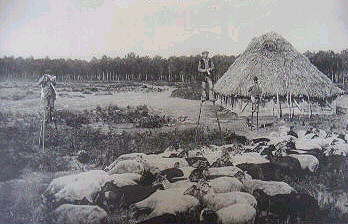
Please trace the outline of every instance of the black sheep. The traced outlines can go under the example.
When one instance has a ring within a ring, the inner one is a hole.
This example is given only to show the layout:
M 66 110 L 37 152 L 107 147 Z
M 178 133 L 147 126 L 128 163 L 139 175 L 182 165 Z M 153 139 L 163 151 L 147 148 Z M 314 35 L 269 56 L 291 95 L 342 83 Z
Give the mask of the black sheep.
M 203 162 L 207 164 L 207 166 L 211 166 L 210 165 L 208 161 L 205 157 L 187 157 L 189 158 L 185 158 L 185 159 L 187 162 L 189 166 L 193 166 L 195 164 L 199 162 Z
M 162 175 L 166 177 L 170 183 L 173 183 L 175 178 L 183 177 L 184 175 L 183 171 L 179 168 L 175 167 L 174 168 L 170 168 L 160 171 L 160 175 Z
M 163 186 L 159 185 L 155 186 L 133 185 L 124 186 L 122 187 L 118 187 L 112 183 L 108 181 L 102 188 L 100 192 L 96 195 L 95 200 L 98 205 L 103 208 L 107 210 L 114 210 L 121 207 L 126 209 L 130 205 L 138 202 L 145 199 L 152 194 L 158 189 L 163 189 Z
M 252 139 L 251 142 L 251 143 L 255 144 L 268 142 L 271 140 L 268 138 L 261 137 L 261 138 Z
M 278 156 L 274 156 L 272 152 L 272 149 L 275 149 L 274 145 L 271 145 L 271 146 L 263 150 L 264 151 L 260 154 L 263 155 L 267 155 L 267 157 L 266 158 L 270 160 L 271 163 L 277 164 L 281 166 L 285 174 L 292 177 L 302 177 L 304 173 L 299 162 L 296 158 L 288 157 L 289 156 L 284 157 Z
M 248 143 L 248 139 L 244 136 L 239 135 L 232 132 L 228 132 L 224 138 L 224 142 L 225 141 L 231 144 L 232 143 L 237 143 L 245 145 Z
M 264 218 L 261 214 L 266 211 L 266 217 L 274 216 L 273 217 L 283 221 L 290 219 L 291 223 L 296 223 L 300 220 L 303 221 L 312 222 L 319 221 L 322 213 L 319 208 L 318 203 L 314 198 L 307 194 L 296 193 L 286 194 L 280 194 L 273 196 L 269 196 L 261 190 L 257 189 L 253 193 L 258 202 L 257 206 L 258 214 L 258 221 Z
M 248 174 L 252 176 L 252 178 L 256 179 L 260 179 L 266 181 L 278 181 L 282 180 L 283 173 L 288 173 L 282 169 L 284 168 L 278 164 L 274 163 L 266 163 L 258 164 L 248 163 L 245 163 L 236 165 L 239 168 L 244 171 L 248 172 Z
M 294 136 L 292 137 L 298 138 L 298 134 L 294 131 L 294 126 L 291 126 L 289 132 L 288 130 L 287 135 Z

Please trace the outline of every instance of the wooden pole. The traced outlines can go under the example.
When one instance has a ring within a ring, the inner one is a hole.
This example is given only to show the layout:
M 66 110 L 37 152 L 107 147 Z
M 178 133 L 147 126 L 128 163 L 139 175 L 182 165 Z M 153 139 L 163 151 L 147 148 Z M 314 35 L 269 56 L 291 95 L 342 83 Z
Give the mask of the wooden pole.
M 312 115 L 312 110 L 311 103 L 309 95 L 306 97 L 308 98 L 309 110 L 309 119 Z

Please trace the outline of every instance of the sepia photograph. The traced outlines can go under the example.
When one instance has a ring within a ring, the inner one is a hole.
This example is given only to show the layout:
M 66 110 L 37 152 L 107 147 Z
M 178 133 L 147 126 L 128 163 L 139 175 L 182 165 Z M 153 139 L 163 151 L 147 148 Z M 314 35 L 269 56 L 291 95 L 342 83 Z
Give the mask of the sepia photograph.
M 348 0 L 0 0 L 0 224 L 348 224 Z

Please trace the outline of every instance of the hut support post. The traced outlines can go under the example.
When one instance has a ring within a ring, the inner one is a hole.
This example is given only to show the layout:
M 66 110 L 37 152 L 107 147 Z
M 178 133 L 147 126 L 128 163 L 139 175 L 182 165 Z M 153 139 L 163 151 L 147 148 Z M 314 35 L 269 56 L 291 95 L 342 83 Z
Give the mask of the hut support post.
M 280 119 L 282 116 L 282 111 L 281 104 L 278 92 L 277 94 L 277 103 L 279 107 L 279 115 L 278 115 Z
M 294 102 L 296 106 L 299 110 L 302 116 L 303 114 L 303 110 L 300 106 L 298 102 L 294 99 L 293 102 Z
M 308 96 L 309 111 L 309 118 L 312 117 L 312 107 L 309 95 Z
M 337 104 L 336 100 L 333 100 L 331 104 L 332 109 L 334 114 L 337 114 Z

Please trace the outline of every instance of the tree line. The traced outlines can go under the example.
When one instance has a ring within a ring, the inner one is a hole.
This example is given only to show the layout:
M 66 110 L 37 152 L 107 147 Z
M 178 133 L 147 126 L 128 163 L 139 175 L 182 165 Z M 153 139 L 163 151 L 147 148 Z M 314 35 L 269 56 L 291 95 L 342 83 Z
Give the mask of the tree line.
M 128 53 L 124 58 L 119 57 L 113 58 L 107 56 L 103 56 L 99 59 L 94 57 L 89 61 L 78 59 L 63 59 L 37 58 L 7 57 L 0 58 L 0 80 L 34 80 L 49 70 L 50 74 L 56 75 L 59 81 L 120 81 L 126 80 L 131 81 L 156 81 L 158 80 L 172 82 L 193 82 L 199 79 L 197 69 L 200 56 L 185 56 L 164 58 L 160 56 L 149 57 L 147 56 L 141 57 L 133 53 Z M 235 56 L 216 55 L 213 58 L 216 69 L 215 73 L 218 77 L 223 75 L 223 74 L 235 60 Z
M 126 80 L 131 81 L 148 81 L 189 82 L 194 82 L 199 80 L 199 74 L 197 68 L 200 57 L 199 55 L 173 57 L 165 58 L 158 56 L 151 57 L 147 56 L 140 57 L 134 53 L 130 53 L 123 57 L 112 58 L 105 55 L 99 59 L 94 57 L 90 61 L 78 59 L 67 59 L 61 58 L 57 59 L 43 58 L 38 58 L 6 57 L 0 58 L 0 80 L 9 80 L 18 81 L 22 80 L 31 81 L 35 81 L 48 70 L 53 74 L 57 76 L 58 81 L 122 81 Z M 305 54 L 313 64 L 333 81 L 337 83 L 346 83 L 348 79 L 348 49 L 337 53 L 331 51 L 305 52 Z M 214 55 L 213 60 L 216 68 L 215 73 L 217 78 L 221 77 L 228 69 L 238 56 Z

